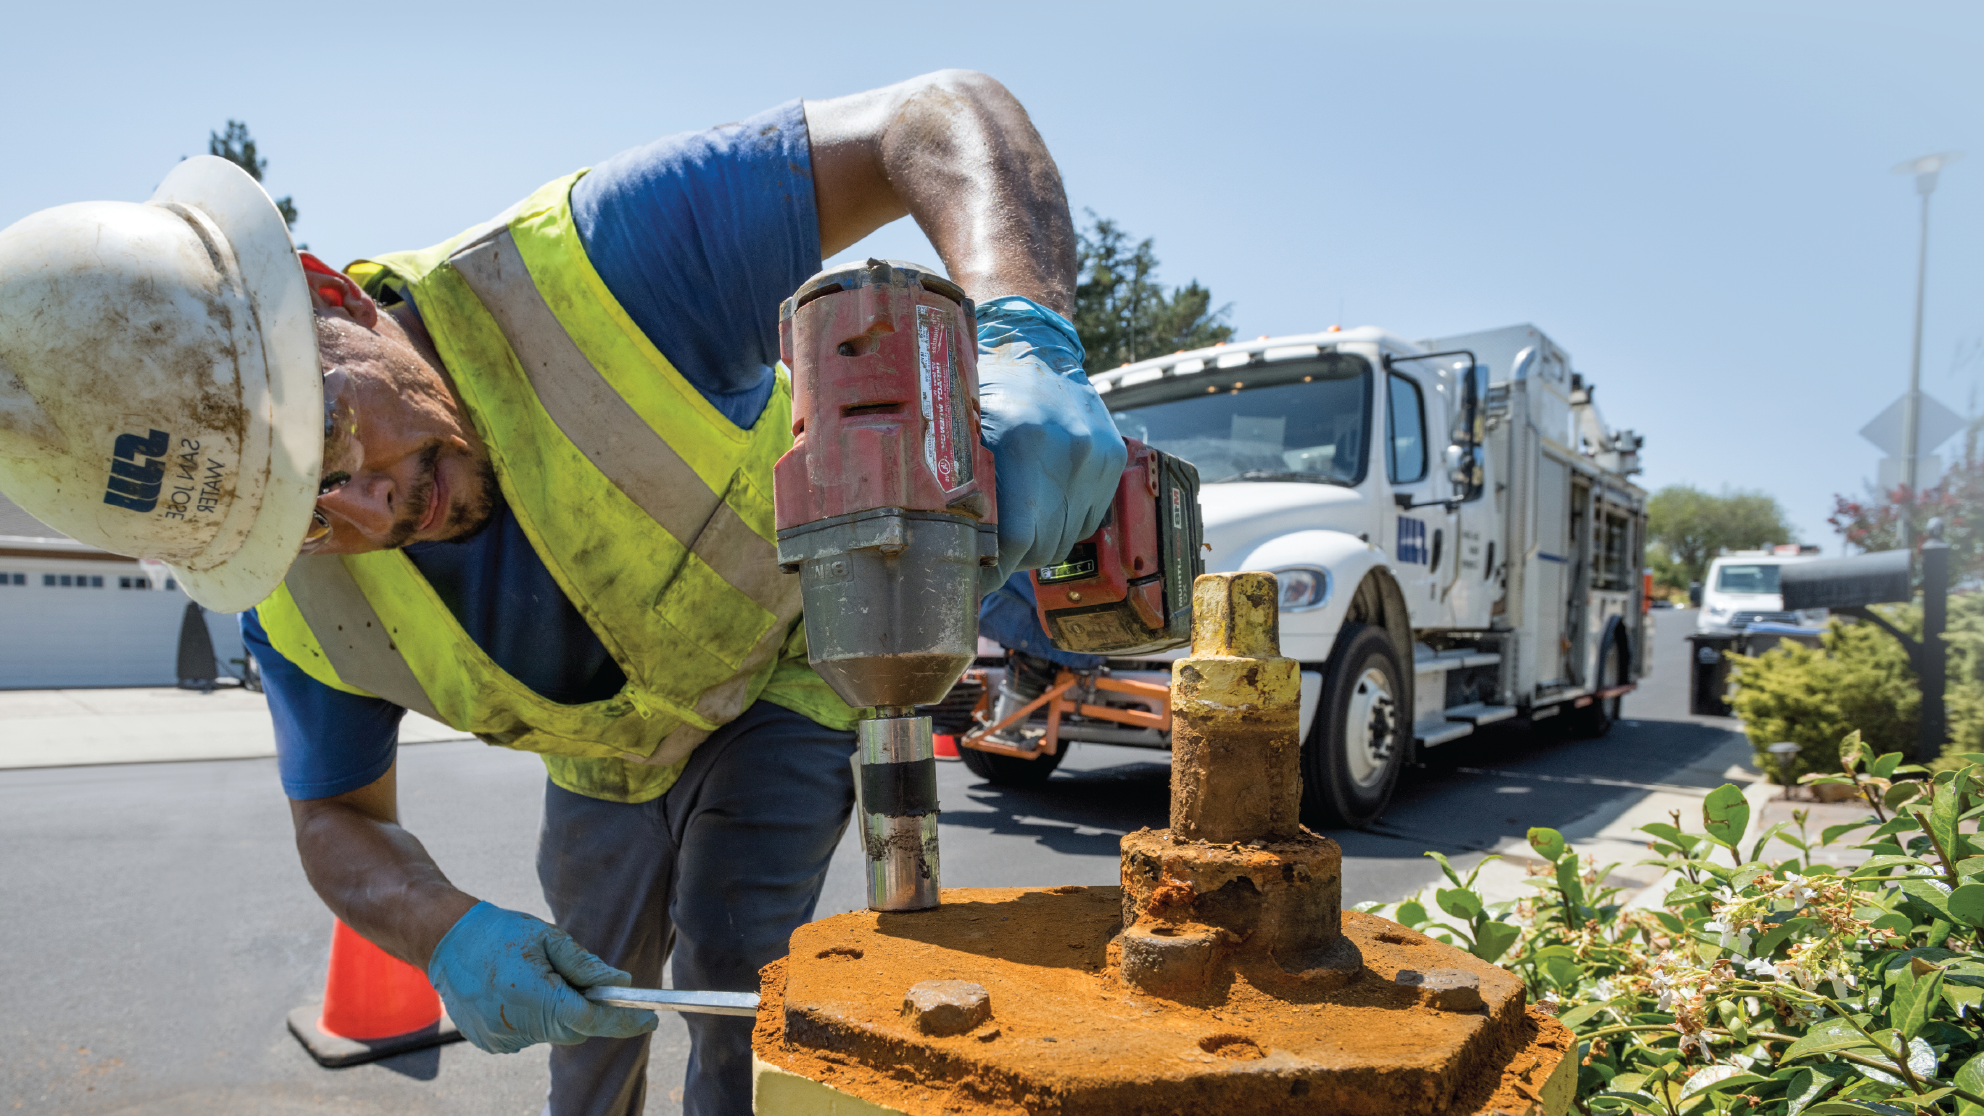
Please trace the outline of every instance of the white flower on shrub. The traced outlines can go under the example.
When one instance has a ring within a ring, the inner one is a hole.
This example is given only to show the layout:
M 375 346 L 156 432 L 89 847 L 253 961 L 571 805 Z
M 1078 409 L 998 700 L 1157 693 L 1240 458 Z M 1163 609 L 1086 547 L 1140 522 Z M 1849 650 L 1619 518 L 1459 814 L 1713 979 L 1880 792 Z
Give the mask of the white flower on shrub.
M 1679 1048 L 1684 1052 L 1692 1048 L 1697 1049 L 1705 1056 L 1710 1056 L 1710 1043 L 1713 1037 L 1706 1031 L 1689 1032 L 1681 1029 L 1679 1043 Z
M 1772 893 L 1772 897 L 1788 900 L 1793 904 L 1793 909 L 1800 908 L 1818 894 L 1814 889 L 1806 884 L 1805 877 L 1797 873 L 1790 873 Z

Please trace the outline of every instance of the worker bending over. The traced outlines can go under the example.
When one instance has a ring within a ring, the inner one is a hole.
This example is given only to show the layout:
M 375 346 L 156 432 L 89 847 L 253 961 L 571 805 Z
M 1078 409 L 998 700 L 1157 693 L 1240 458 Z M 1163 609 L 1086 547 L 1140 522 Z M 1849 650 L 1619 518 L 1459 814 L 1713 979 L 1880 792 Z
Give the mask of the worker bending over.
M 253 180 L 219 159 L 182 162 L 149 204 L 87 203 L 37 213 L 0 234 L 0 487 L 36 516 L 90 544 L 171 563 L 190 594 L 213 609 L 237 611 L 263 674 L 304 871 L 333 912 L 372 942 L 427 971 L 465 1036 L 493 1053 L 553 1042 L 548 1111 L 559 1116 L 639 1112 L 654 1014 L 589 1003 L 575 990 L 601 983 L 658 986 L 671 953 L 676 988 L 747 991 L 811 914 L 851 808 L 852 713 L 807 665 L 797 579 L 776 567 L 771 466 L 792 443 L 790 383 L 776 365 L 778 305 L 830 257 L 908 213 L 977 306 L 984 438 L 996 458 L 1001 573 L 1053 563 L 1100 524 L 1125 461 L 1121 441 L 1083 374 L 1073 326 L 1074 234 L 1058 170 L 1018 102 L 987 76 L 950 71 L 835 100 L 787 103 L 736 124 L 666 138 L 547 184 L 506 211 L 433 248 L 374 256 L 337 271 L 293 250 L 279 215 Z M 408 708 L 499 745 L 541 753 L 548 771 L 537 870 L 557 927 L 465 894 L 396 820 L 395 736 Z M 693 1015 L 684 1109 L 692 1114 L 749 1112 L 751 1019 Z

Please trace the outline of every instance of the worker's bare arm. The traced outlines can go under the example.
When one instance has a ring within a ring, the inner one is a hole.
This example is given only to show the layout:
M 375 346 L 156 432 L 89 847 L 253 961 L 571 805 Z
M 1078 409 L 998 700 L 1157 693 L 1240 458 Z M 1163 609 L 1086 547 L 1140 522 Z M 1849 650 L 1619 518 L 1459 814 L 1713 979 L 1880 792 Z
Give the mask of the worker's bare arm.
M 452 886 L 417 839 L 397 823 L 396 766 L 368 786 L 330 798 L 290 802 L 301 863 L 315 891 L 341 920 L 389 953 L 425 970 L 433 950 L 453 924 L 478 901 Z
M 906 214 L 913 216 L 939 252 L 950 274 L 977 300 L 1020 294 L 1063 314 L 1072 313 L 1076 239 L 1059 171 L 1021 104 L 1000 83 L 981 73 L 948 69 L 864 93 L 805 103 L 823 256 L 831 257 L 881 226 Z

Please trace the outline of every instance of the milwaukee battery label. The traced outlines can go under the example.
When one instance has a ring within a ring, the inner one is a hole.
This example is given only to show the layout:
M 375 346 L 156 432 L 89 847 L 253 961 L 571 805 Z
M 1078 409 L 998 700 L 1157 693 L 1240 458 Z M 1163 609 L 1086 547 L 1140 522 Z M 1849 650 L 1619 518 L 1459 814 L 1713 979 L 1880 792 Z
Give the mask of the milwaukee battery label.
M 967 423 L 965 392 L 955 350 L 951 314 L 938 308 L 918 305 L 917 319 L 921 409 L 925 424 L 925 458 L 928 469 L 946 491 L 957 489 L 973 480 L 971 440 Z

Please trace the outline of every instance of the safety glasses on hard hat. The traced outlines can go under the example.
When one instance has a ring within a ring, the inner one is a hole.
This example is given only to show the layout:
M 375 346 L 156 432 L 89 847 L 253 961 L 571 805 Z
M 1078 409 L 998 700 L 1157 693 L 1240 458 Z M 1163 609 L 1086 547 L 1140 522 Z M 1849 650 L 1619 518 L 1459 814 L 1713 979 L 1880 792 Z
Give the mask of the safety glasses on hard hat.
M 320 499 L 337 491 L 349 482 L 362 465 L 363 455 L 349 375 L 343 369 L 334 367 L 326 372 L 323 383 L 324 399 L 324 455 L 318 495 Z M 311 521 L 306 529 L 303 546 L 307 550 L 327 540 L 332 532 L 332 523 L 320 505 L 313 509 Z

